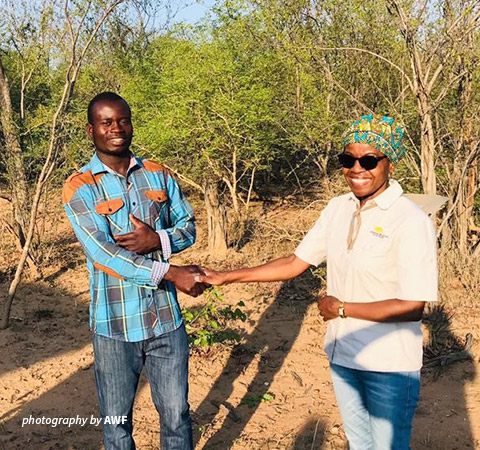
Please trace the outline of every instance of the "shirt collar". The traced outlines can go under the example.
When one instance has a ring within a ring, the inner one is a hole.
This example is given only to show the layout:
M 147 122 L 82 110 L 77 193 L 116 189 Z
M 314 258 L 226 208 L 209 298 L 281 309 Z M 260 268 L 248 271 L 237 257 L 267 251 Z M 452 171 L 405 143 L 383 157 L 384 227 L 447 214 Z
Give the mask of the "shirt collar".
M 102 163 L 96 152 L 93 156 L 90 161 L 90 169 L 94 175 L 100 173 L 108 172 L 114 174 L 118 173 Z M 131 171 L 134 168 L 138 166 L 143 167 L 141 159 L 131 154 L 130 163 L 128 168 L 127 173 Z
M 386 210 L 390 208 L 395 202 L 403 194 L 403 190 L 399 183 L 395 180 L 389 180 L 389 186 L 383 192 L 373 199 L 366 202 L 367 204 L 373 202 L 381 209 Z M 357 199 L 352 192 L 350 198 L 358 203 L 358 199 Z

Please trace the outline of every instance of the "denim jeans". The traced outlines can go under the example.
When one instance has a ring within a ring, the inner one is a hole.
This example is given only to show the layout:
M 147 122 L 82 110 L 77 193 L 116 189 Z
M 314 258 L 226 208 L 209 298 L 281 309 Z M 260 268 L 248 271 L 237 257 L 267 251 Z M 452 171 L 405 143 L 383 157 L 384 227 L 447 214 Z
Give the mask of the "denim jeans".
M 191 423 L 188 400 L 188 360 L 189 350 L 185 329 L 183 325 L 178 329 L 148 340 L 137 342 L 126 342 L 100 336 L 93 334 L 93 341 L 96 385 L 102 419 L 105 445 L 106 450 L 135 450 L 135 444 L 132 437 L 133 425 L 132 421 L 133 405 L 140 374 L 144 365 L 151 389 L 152 399 L 161 419 L 161 449 L 166 450 L 193 450 Z M 106 416 L 127 416 L 127 423 L 111 424 L 105 422 Z
M 350 450 L 410 450 L 410 441 L 412 421 L 419 397 L 420 385 L 420 371 L 408 372 L 376 372 L 352 369 L 330 363 L 333 385 L 341 413 L 345 431 L 349 444 Z

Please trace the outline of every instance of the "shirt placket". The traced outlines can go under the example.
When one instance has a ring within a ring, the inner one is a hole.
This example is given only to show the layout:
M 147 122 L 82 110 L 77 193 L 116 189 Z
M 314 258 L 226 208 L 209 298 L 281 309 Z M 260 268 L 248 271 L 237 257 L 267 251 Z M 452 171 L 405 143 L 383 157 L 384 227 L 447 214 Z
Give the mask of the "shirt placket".
M 349 260 L 348 264 L 355 264 L 355 256 L 353 251 L 355 243 L 359 236 L 362 224 L 366 221 L 361 217 L 365 212 L 376 207 L 378 205 L 373 201 L 366 203 L 363 207 L 358 203 L 355 210 L 352 214 L 347 240 L 347 251 L 345 256 Z M 336 318 L 339 322 L 335 328 L 333 347 L 332 349 L 331 358 L 332 362 L 335 363 L 335 354 L 338 338 L 339 328 L 343 322 L 348 320 L 348 318 L 344 319 Z M 343 299 L 344 301 L 348 301 L 348 299 Z
M 140 208 L 138 192 L 136 188 L 134 176 L 133 174 L 127 174 L 126 183 L 126 198 L 128 198 L 129 208 L 129 213 L 133 214 L 137 219 L 144 221 L 144 219 L 141 213 L 141 208 Z
M 142 213 L 142 209 L 140 203 L 140 199 L 139 192 L 138 188 L 136 184 L 135 175 L 136 171 L 131 173 L 130 170 L 127 174 L 127 196 L 131 205 L 131 211 L 137 219 L 144 221 L 144 217 Z M 156 299 L 155 292 L 151 292 L 145 293 L 147 300 L 147 307 L 150 318 L 150 323 L 149 325 L 151 329 L 155 328 L 158 322 L 158 312 Z

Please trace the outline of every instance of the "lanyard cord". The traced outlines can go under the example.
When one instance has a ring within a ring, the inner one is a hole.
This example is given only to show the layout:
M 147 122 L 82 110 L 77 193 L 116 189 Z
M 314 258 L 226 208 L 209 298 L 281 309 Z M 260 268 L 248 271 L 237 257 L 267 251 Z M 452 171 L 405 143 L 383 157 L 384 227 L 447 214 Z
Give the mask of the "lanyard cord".
M 361 225 L 361 213 L 370 209 L 372 209 L 377 206 L 375 202 L 373 202 L 363 207 L 363 208 L 359 205 L 355 212 L 352 214 L 347 241 L 347 249 L 351 251 L 357 238 L 358 237 Z

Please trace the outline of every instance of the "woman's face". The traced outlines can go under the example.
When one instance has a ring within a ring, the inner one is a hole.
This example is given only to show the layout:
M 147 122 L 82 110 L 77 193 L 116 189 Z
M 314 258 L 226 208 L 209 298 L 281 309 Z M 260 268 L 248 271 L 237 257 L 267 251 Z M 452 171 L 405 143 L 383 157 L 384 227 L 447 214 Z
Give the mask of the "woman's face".
M 342 168 L 343 174 L 354 195 L 360 200 L 362 204 L 366 201 L 374 198 L 386 189 L 388 185 L 389 174 L 393 173 L 393 166 L 387 158 L 379 160 L 377 166 L 371 170 L 364 169 L 357 160 L 352 168 Z M 354 143 L 346 146 L 343 152 L 356 158 L 361 158 L 362 156 L 371 155 L 381 158 L 384 156 L 381 152 L 367 144 Z

